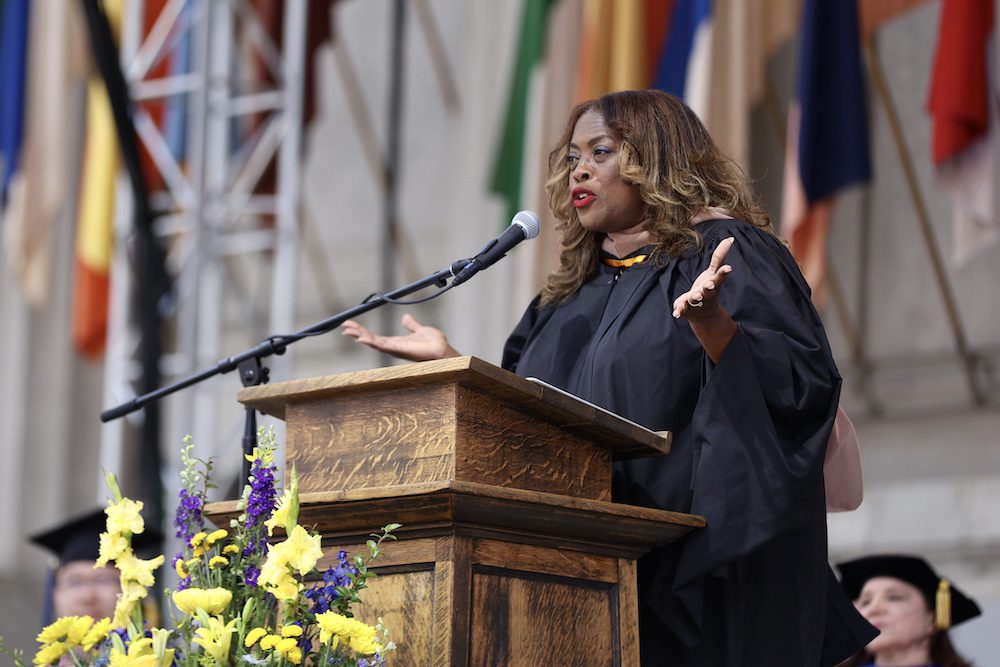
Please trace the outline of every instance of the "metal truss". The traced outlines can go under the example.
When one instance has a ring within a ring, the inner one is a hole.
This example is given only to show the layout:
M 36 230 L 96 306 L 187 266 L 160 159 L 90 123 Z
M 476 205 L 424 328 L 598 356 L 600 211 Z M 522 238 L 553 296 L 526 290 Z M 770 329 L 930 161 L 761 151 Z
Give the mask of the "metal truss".
M 292 332 L 299 243 L 299 195 L 307 0 L 285 0 L 281 46 L 275 43 L 249 0 L 168 0 L 148 35 L 143 32 L 144 0 L 128 0 L 122 34 L 122 64 L 135 106 L 135 128 L 163 183 L 151 196 L 152 208 L 161 213 L 155 228 L 168 253 L 168 266 L 175 283 L 173 302 L 160 304 L 171 330 L 161 368 L 165 384 L 201 369 L 260 340 L 269 333 Z M 218 459 L 219 480 L 234 477 L 239 469 L 243 411 L 233 403 L 238 381 L 235 373 L 190 388 L 168 399 L 163 413 L 165 452 L 177 451 L 184 433 L 194 434 L 199 457 L 222 455 Z M 128 259 L 134 235 L 119 205 L 115 255 L 112 272 L 104 405 L 119 404 L 135 395 L 139 369 L 134 359 L 139 335 L 131 301 L 135 278 Z M 129 432 L 122 419 L 106 425 L 102 435 L 102 465 L 107 470 L 121 468 Z M 168 134 L 146 106 L 178 103 L 185 122 L 183 159 L 178 159 Z M 191 67 L 165 76 L 155 76 L 156 68 L 188 48 Z M 259 186 L 272 164 L 276 167 L 274 191 L 262 193 Z M 176 466 L 176 456 L 168 453 L 168 468 Z M 289 360 L 274 358 L 270 365 L 287 364 Z M 169 485 L 177 475 L 166 475 Z

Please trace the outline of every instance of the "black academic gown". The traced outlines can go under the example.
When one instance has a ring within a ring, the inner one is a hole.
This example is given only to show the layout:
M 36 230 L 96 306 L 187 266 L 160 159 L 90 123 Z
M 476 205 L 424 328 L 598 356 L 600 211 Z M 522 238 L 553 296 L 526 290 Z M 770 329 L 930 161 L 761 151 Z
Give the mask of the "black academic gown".
M 705 515 L 708 527 L 645 557 L 639 562 L 640 638 L 643 665 L 789 667 L 835 664 L 864 646 L 875 634 L 846 599 L 827 564 L 823 462 L 842 384 L 818 315 L 810 303 L 809 291 L 793 259 L 779 240 L 736 219 L 701 222 L 704 245 L 682 256 L 620 269 L 604 266 L 575 294 L 557 307 L 540 308 L 534 301 L 506 343 L 502 366 L 524 377 L 536 377 L 654 430 L 675 432 L 670 455 L 615 463 L 613 492 L 616 501 Z M 734 268 L 721 292 L 721 302 L 739 326 L 718 365 L 710 362 L 686 321 L 671 318 L 672 304 L 706 267 L 718 243 L 731 235 L 736 239 L 725 261 Z

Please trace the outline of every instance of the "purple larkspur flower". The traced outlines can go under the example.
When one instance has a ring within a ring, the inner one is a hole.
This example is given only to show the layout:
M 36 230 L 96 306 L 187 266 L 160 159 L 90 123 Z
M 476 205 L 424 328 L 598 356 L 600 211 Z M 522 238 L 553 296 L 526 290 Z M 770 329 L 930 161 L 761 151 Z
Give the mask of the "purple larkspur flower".
M 305 597 L 314 603 L 313 612 L 318 613 L 323 613 L 330 610 L 339 598 L 337 587 L 349 587 L 357 573 L 357 569 L 353 567 L 348 559 L 346 551 L 340 550 L 337 555 L 337 565 L 328 569 L 323 576 L 323 584 L 314 587 L 304 593 Z
M 247 586 L 256 587 L 258 578 L 261 570 L 255 565 L 251 564 L 247 566 L 245 573 L 245 582 Z
M 175 527 L 175 536 L 187 543 L 193 535 L 204 528 L 203 510 L 204 500 L 200 495 L 190 493 L 187 488 L 182 488 L 178 495 L 179 499 L 173 523 Z
M 250 490 L 247 501 L 245 529 L 248 536 L 248 540 L 243 551 L 244 556 L 263 553 L 266 542 L 264 531 L 264 522 L 270 518 L 277 504 L 277 493 L 274 476 L 275 468 L 271 465 L 265 465 L 258 457 L 253 463 L 251 470 Z

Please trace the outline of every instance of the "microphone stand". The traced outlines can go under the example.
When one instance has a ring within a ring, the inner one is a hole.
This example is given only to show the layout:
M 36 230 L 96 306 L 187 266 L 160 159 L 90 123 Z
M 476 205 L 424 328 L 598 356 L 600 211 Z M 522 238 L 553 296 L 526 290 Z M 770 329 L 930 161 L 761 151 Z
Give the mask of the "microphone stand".
M 448 278 L 452 278 L 470 263 L 469 259 L 455 261 L 448 269 L 441 270 L 386 294 L 374 293 L 357 305 L 291 334 L 270 336 L 255 346 L 236 355 L 222 359 L 214 365 L 154 391 L 138 396 L 115 407 L 102 411 L 100 417 L 102 422 L 107 422 L 120 418 L 137 410 L 152 402 L 210 378 L 239 368 L 243 386 L 254 386 L 267 383 L 270 370 L 260 362 L 273 354 L 282 355 L 288 346 L 304 338 L 328 333 L 347 320 L 435 284 L 441 291 L 424 300 L 439 296 L 455 285 L 448 285 Z M 246 457 L 252 454 L 257 442 L 255 410 L 247 406 L 244 431 L 242 442 L 244 455 L 242 469 L 243 480 L 249 480 L 250 464 Z

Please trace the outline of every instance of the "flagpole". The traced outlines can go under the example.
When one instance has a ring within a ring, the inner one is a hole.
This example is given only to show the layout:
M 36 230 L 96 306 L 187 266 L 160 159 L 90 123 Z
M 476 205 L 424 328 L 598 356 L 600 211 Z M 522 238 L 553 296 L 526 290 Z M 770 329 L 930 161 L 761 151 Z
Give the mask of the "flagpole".
M 987 401 L 975 378 L 975 368 L 978 360 L 969 348 L 951 287 L 946 274 L 943 261 L 935 241 L 926 204 L 918 183 L 912 158 L 905 143 L 896 107 L 887 85 L 883 68 L 875 46 L 874 38 L 870 36 L 864 39 L 864 48 L 875 89 L 886 113 L 896 149 L 903 171 L 935 277 L 945 308 L 957 351 L 963 362 L 966 377 L 974 402 L 979 406 L 985 405 Z

